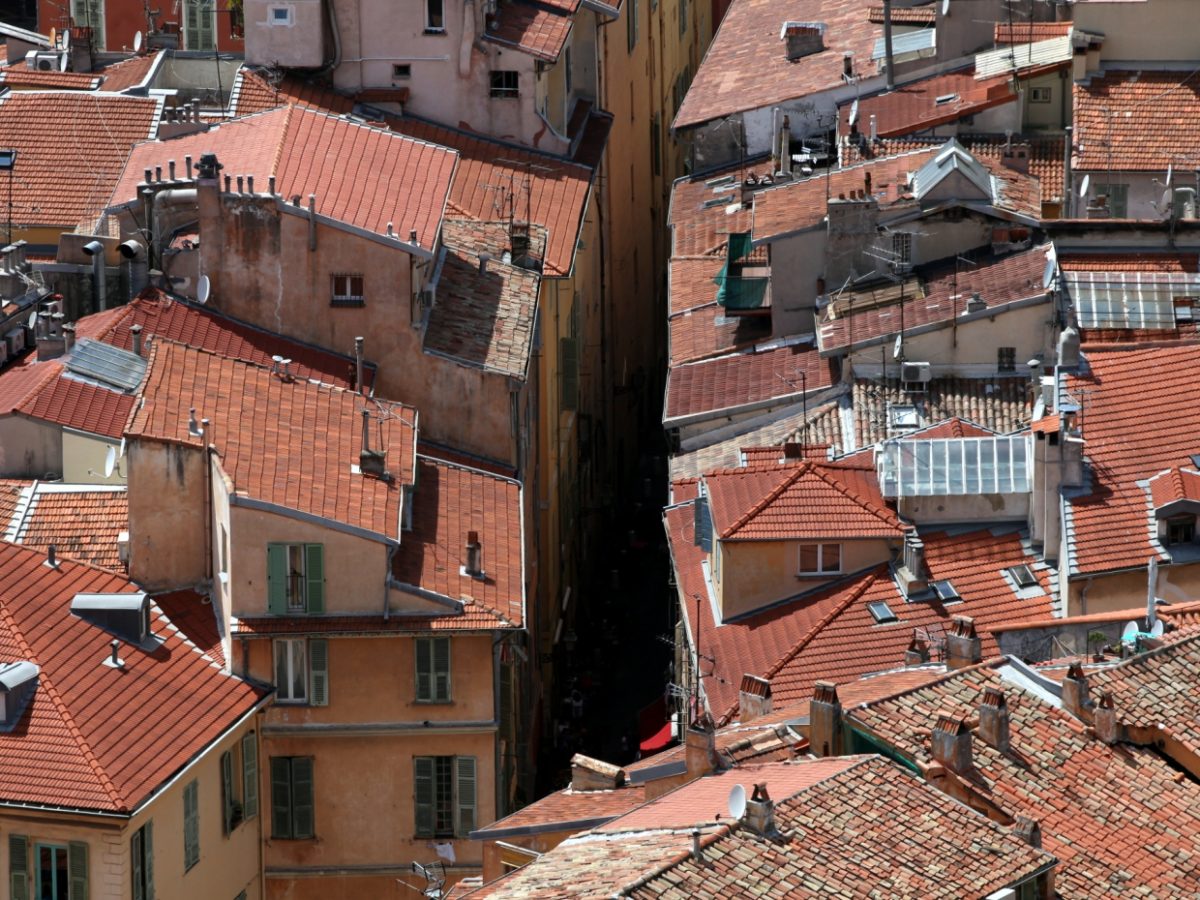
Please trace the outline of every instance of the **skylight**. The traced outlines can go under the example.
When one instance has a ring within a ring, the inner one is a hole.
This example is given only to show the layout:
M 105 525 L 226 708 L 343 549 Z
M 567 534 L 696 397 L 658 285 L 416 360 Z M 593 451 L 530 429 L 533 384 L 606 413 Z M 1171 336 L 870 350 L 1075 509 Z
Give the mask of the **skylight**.
M 888 440 L 877 457 L 878 475 L 884 497 L 948 496 L 1026 493 L 1030 488 L 1029 465 L 1029 444 L 1024 435 L 972 438 Z
M 69 373 L 121 391 L 133 391 L 140 383 L 146 371 L 147 360 L 137 354 L 95 340 L 80 340 L 64 363 Z
M 955 602 L 961 600 L 961 598 L 949 580 L 941 580 L 932 582 L 930 586 L 937 598 L 944 603 Z
M 876 601 L 867 604 L 867 608 L 877 624 L 885 624 L 898 621 L 897 617 L 892 611 L 886 602 L 882 601 Z
M 1186 305 L 1180 308 L 1190 311 L 1190 301 L 1200 296 L 1200 275 L 1179 273 L 1110 272 L 1071 272 L 1065 274 L 1067 289 L 1072 299 L 1080 326 L 1086 328 L 1121 328 L 1174 329 L 1178 318 L 1186 318 L 1187 314 L 1177 314 L 1176 303 L 1182 300 Z
M 1006 570 L 1018 587 L 1022 589 L 1037 586 L 1038 582 L 1028 565 L 1017 565 Z

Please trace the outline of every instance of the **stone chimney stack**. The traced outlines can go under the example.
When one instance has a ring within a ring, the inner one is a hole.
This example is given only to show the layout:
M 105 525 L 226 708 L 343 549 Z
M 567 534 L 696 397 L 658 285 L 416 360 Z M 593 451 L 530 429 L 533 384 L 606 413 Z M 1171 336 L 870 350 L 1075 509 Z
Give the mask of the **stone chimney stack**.
M 1098 696 L 1093 713 L 1093 723 L 1097 738 L 1109 745 L 1119 742 L 1122 738 L 1120 723 L 1118 719 L 1113 696 L 1110 691 L 1102 691 Z
M 711 773 L 718 768 L 719 762 L 716 749 L 715 736 L 715 727 L 710 717 L 706 713 L 689 727 L 685 739 L 685 753 L 686 769 L 689 779 L 697 778 Z
M 927 641 L 923 638 L 914 633 L 909 645 L 905 652 L 904 659 L 904 666 L 909 667 L 923 665 L 929 662 L 930 658 L 930 649 Z
M 1088 682 L 1080 661 L 1077 660 L 1071 663 L 1067 674 L 1062 683 L 1062 705 L 1063 709 L 1079 719 L 1083 719 L 1083 713 L 1091 707 Z
M 1010 748 L 1010 738 L 1009 715 L 1006 696 L 1000 688 L 990 686 L 985 689 L 979 711 L 979 734 L 982 740 L 1002 753 L 1007 753 Z
M 620 767 L 580 754 L 575 754 L 571 760 L 571 790 L 578 791 L 614 790 L 625 785 L 626 773 Z
M 1042 836 L 1039 823 L 1032 818 L 1018 815 L 1014 818 L 1013 829 L 1014 835 L 1020 840 L 1032 847 L 1038 849 L 1042 848 Z
M 813 755 L 821 757 L 838 756 L 842 754 L 842 709 L 835 684 L 829 681 L 818 681 L 815 685 L 810 707 L 809 746 Z
M 931 734 L 931 749 L 934 759 L 956 773 L 961 774 L 969 772 L 973 767 L 972 758 L 971 735 L 963 716 L 952 713 L 943 713 L 939 715 L 937 723 Z
M 982 650 L 981 641 L 976 632 L 973 618 L 966 616 L 955 616 L 946 638 L 946 664 L 948 669 L 958 669 L 979 663 L 982 658 Z
M 739 719 L 741 723 L 745 724 L 771 712 L 772 707 L 771 686 L 768 680 L 749 674 L 744 674 L 742 680 L 739 693 Z
M 774 803 L 769 796 L 766 783 L 755 783 L 751 797 L 747 802 L 743 822 L 749 829 L 762 836 L 770 836 L 777 832 L 774 814 Z

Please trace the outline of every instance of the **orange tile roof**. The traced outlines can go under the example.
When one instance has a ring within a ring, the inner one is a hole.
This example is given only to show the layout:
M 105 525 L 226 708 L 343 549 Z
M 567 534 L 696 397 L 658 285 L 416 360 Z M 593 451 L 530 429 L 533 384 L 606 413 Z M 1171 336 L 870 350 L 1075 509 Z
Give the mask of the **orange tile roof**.
M 154 595 L 153 600 L 170 620 L 192 644 L 208 656 L 219 666 L 224 667 L 226 660 L 217 618 L 221 612 L 218 604 L 213 604 L 209 595 L 186 589 Z
M 388 118 L 388 125 L 394 130 L 421 140 L 451 148 L 459 153 L 459 162 L 452 186 L 448 214 L 487 222 L 508 219 L 510 211 L 517 221 L 528 220 L 548 231 L 543 273 L 544 277 L 567 277 L 573 270 L 576 249 L 590 192 L 594 169 L 554 156 L 408 116 Z
M 468 220 L 446 219 L 442 237 L 447 250 L 439 283 L 437 301 L 429 315 L 423 338 L 423 350 L 521 380 L 526 379 L 532 347 L 541 278 L 536 273 L 504 262 L 496 252 L 498 244 L 507 245 L 507 231 L 502 223 L 479 223 Z M 479 272 L 479 253 L 489 253 L 491 258 L 486 272 Z
M 1045 851 L 1060 859 L 1054 887 L 1063 898 L 1091 898 L 1100 890 L 1106 896 L 1190 897 L 1200 875 L 1195 860 L 1200 849 L 1200 788 L 1155 750 L 1125 744 L 1110 746 L 1088 734 L 1076 718 L 1002 678 L 1000 661 L 960 670 L 927 687 L 848 711 L 849 721 L 919 765 L 931 764 L 930 733 L 940 714 L 977 717 L 984 689 L 992 687 L 1003 691 L 1008 705 L 1011 752 L 1001 753 L 975 736 L 971 736 L 973 771 L 956 782 L 1007 817 L 1023 815 L 1038 821 Z M 1171 682 L 1155 682 L 1156 690 L 1171 690 Z
M 897 379 L 855 379 L 852 390 L 855 433 L 845 441 L 846 448 L 868 447 L 892 435 L 889 424 L 889 408 L 894 405 L 915 406 L 922 423 L 935 424 L 954 417 L 961 417 L 996 433 L 1005 434 L 1019 430 L 1028 424 L 1032 413 L 1028 378 L 1014 376 L 981 378 L 935 377 L 926 386 L 926 392 L 920 397 L 906 391 Z
M 254 175 L 264 187 L 269 176 L 275 175 L 278 194 L 285 198 L 315 194 L 318 214 L 382 236 L 391 222 L 396 235 L 405 241 L 414 229 L 421 248 L 432 249 L 437 239 L 457 160 L 455 151 L 398 135 L 388 130 L 357 123 L 306 107 L 291 106 L 224 122 L 202 133 L 137 145 L 110 199 L 113 207 L 134 201 L 145 169 L 166 165 L 168 158 L 178 160 L 189 154 L 198 160 L 203 153 L 216 153 L 226 175 Z
M 291 74 L 285 74 L 275 83 L 269 81 L 260 70 L 244 66 L 239 69 L 230 100 L 230 106 L 234 116 L 244 116 L 266 111 L 293 104 L 339 115 L 351 112 L 356 104 L 354 98 L 338 93 L 329 86 L 316 82 L 307 82 Z
M 699 416 L 713 416 L 721 411 L 783 402 L 790 397 L 796 403 L 804 393 L 817 392 L 832 387 L 836 378 L 835 366 L 822 358 L 814 346 L 792 345 L 779 347 L 764 347 L 686 364 L 672 366 L 669 370 L 664 417 L 665 422 Z
M 997 45 L 1032 43 L 1070 34 L 1074 23 L 1069 21 L 1061 22 L 1004 21 L 995 23 L 994 32 L 994 40 Z
M 866 135 L 872 134 L 870 121 L 874 116 L 875 134 L 880 138 L 898 137 L 971 116 L 996 106 L 1015 101 L 1018 96 L 1008 75 L 976 80 L 973 67 L 898 85 L 894 91 L 857 99 L 856 131 Z M 847 102 L 839 109 L 839 135 L 851 134 L 849 118 L 854 104 Z
M 867 22 L 867 13 L 873 0 L 740 0 L 727 10 L 674 120 L 673 128 L 682 129 L 745 110 L 760 109 L 834 88 L 844 87 L 843 57 L 846 52 L 854 53 L 856 75 L 875 75 L 871 56 L 879 30 Z M 787 59 L 785 42 L 779 37 L 782 24 L 788 20 L 824 23 L 824 50 L 791 62 Z
M 608 790 L 576 791 L 569 788 L 552 793 L 472 833 L 473 840 L 497 840 L 521 834 L 594 827 L 642 805 L 646 799 L 645 785 L 626 785 L 618 789 Z
M 117 541 L 119 533 L 127 530 L 129 521 L 127 495 L 124 489 L 107 489 L 95 486 L 57 484 L 40 482 L 26 489 L 26 501 L 8 520 L 0 520 L 0 527 L 7 527 L 7 540 L 44 551 L 53 544 L 58 555 L 116 571 L 124 571 L 124 566 L 119 557 Z
M 1200 410 L 1179 400 L 1195 393 L 1195 374 L 1200 362 L 1200 346 L 1193 344 L 1164 345 L 1142 348 L 1121 348 L 1091 344 L 1087 351 L 1087 372 L 1063 379 L 1067 396 L 1083 406 L 1082 423 L 1092 490 L 1073 492 L 1065 506 L 1065 550 L 1071 576 L 1130 568 L 1145 568 L 1148 558 L 1161 552 L 1152 542 L 1146 492 L 1136 482 L 1169 468 L 1191 465 L 1191 455 L 1199 451 L 1195 436 L 1200 430 Z M 1154 428 L 1137 428 L 1137 422 L 1154 422 Z
M 31 391 L 16 410 L 21 414 L 69 428 L 111 438 L 119 438 L 136 398 L 132 395 L 70 377 L 60 361 L 56 360 L 34 364 L 33 368 L 44 368 L 54 375 Z
M 421 454 L 418 458 L 411 530 L 400 535 L 400 546 L 393 558 L 391 579 L 401 591 L 411 589 L 457 601 L 469 598 L 465 619 L 475 613 L 489 617 L 493 623 L 520 626 L 524 621 L 524 549 L 521 501 L 522 491 L 520 482 Z M 463 574 L 468 533 L 475 532 L 482 547 L 484 577 L 480 580 Z
M 911 25 L 930 26 L 936 23 L 936 9 L 931 6 L 910 8 L 892 7 L 891 18 L 894 25 Z M 868 20 L 874 24 L 884 24 L 884 9 L 882 5 L 874 5 L 868 8 Z
M 125 430 L 129 438 L 200 447 L 202 440 L 189 434 L 189 408 L 195 408 L 196 419 L 211 419 L 211 442 L 236 492 L 264 501 L 352 525 L 396 541 L 399 537 L 401 484 L 413 484 L 417 413 L 413 408 L 382 400 L 365 400 L 359 394 L 298 379 L 289 381 L 262 368 L 161 339 L 152 346 L 141 399 Z M 372 414 L 371 438 L 376 449 L 381 441 L 387 452 L 387 467 L 394 476 L 392 482 L 352 472 L 362 449 L 362 409 Z
M 751 205 L 742 201 L 742 181 L 753 176 L 755 183 L 770 170 L 769 160 L 759 158 L 740 166 L 732 166 L 700 176 L 678 179 L 673 186 L 668 219 L 672 235 L 672 253 L 674 257 L 724 257 L 730 233 L 748 233 L 751 229 Z
M 68 91 L 14 91 L 0 97 L 0 146 L 15 148 L 19 152 L 12 200 L 14 222 L 26 226 L 57 226 L 70 230 L 102 213 L 135 144 L 153 136 L 161 110 L 161 99 L 132 97 L 94 92 Z
M 109 654 L 109 634 L 70 613 L 71 599 L 79 592 L 135 593 L 136 587 L 120 575 L 66 559 L 55 570 L 46 566 L 43 552 L 0 543 L 0 657 L 6 661 L 29 660 L 41 667 L 35 694 L 17 729 L 0 735 L 0 802 L 118 813 L 131 812 L 264 697 L 248 683 L 225 674 L 174 629 L 160 610 L 152 606 L 151 629 L 162 645 L 152 653 L 122 643 L 123 670 L 101 664 Z
M 0 89 L 26 90 L 30 89 L 45 90 L 73 90 L 86 91 L 95 90 L 100 84 L 100 77 L 94 73 L 74 72 L 46 71 L 28 68 L 24 60 L 14 64 L 0 68 Z
M 996 432 L 956 416 L 944 421 L 905 435 L 901 439 L 934 439 L 995 436 Z
M 485 40 L 511 47 L 541 60 L 553 63 L 557 61 L 569 38 L 573 23 L 573 16 L 555 8 L 543 8 L 533 3 L 518 0 L 498 6 L 495 14 L 496 24 L 486 30 L 483 36 Z
M 1059 268 L 1065 272 L 1081 271 L 1106 272 L 1158 272 L 1191 273 L 1200 272 L 1200 254 L 1178 252 L 1164 253 L 1142 252 L 1112 252 L 1102 249 L 1097 252 L 1059 251 L 1056 255 Z
M 1165 173 L 1171 164 L 1182 176 L 1200 167 L 1200 151 L 1187 128 L 1178 127 L 1180 122 L 1194 121 L 1200 113 L 1200 74 L 1190 68 L 1186 71 L 1109 71 L 1086 82 L 1076 82 L 1073 91 L 1074 141 L 1073 167 L 1076 171 L 1157 172 Z
M 0 524 L 10 522 L 18 506 L 22 491 L 32 485 L 32 481 L 25 479 L 6 479 L 0 479 Z
M 159 56 L 160 50 L 140 56 L 136 56 L 107 65 L 97 71 L 103 78 L 103 88 L 110 92 L 121 92 L 144 83 Z
M 744 316 L 726 317 L 724 308 L 713 302 L 669 316 L 668 324 L 671 366 L 675 367 L 690 361 L 699 361 L 750 347 L 771 338 L 770 318 L 766 316 Z M 713 266 L 719 270 L 722 261 L 717 258 Z
M 1157 510 L 1170 504 L 1183 501 L 1200 502 L 1200 471 L 1190 468 L 1182 468 L 1175 466 L 1149 479 L 1149 489 L 1153 506 Z

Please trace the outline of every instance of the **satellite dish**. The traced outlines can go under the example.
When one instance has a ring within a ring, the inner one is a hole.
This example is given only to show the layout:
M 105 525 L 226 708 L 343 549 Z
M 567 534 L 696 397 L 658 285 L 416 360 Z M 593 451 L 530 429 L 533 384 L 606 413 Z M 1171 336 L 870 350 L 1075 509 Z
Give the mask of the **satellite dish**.
M 126 451 L 126 438 L 122 436 L 120 447 L 118 454 L 118 458 L 124 458 Z
M 70 33 L 69 29 L 65 29 L 58 35 L 61 43 L 61 49 L 66 50 L 70 49 Z
M 893 348 L 893 358 L 899 360 L 903 350 L 902 338 L 902 334 L 897 334 Z
M 1086 197 L 1090 184 L 1090 175 L 1085 174 L 1082 180 L 1079 193 L 1081 197 Z
M 38 314 L 36 309 L 30 312 L 27 322 L 27 327 L 31 329 L 36 328 Z
M 745 813 L 747 802 L 746 789 L 740 784 L 735 784 L 731 790 L 728 797 L 728 811 L 730 816 L 735 820 L 740 820 Z
M 109 446 L 106 453 L 106 458 L 104 468 L 104 476 L 107 478 L 111 477 L 115 468 L 117 460 L 117 453 L 115 447 Z
M 143 34 L 140 30 L 135 33 L 133 41 L 133 52 L 136 54 L 140 53 L 143 42 Z
M 1169 210 L 1173 202 L 1172 190 L 1168 187 L 1163 193 L 1159 203 L 1160 211 L 1165 213 Z
M 1173 163 L 1169 163 L 1166 179 L 1165 186 L 1169 189 L 1172 183 L 1173 171 Z
M 942 17 L 948 16 L 950 8 L 950 0 L 943 0 L 942 5 Z
M 1164 626 L 1162 620 L 1156 620 L 1153 625 L 1150 633 L 1153 638 L 1161 638 L 1164 632 Z
M 197 293 L 197 299 L 200 304 L 206 304 L 210 297 L 211 291 L 211 283 L 208 275 L 204 275 L 199 278 Z
M 1125 626 L 1123 630 L 1121 640 L 1123 644 L 1131 644 L 1135 642 L 1139 629 L 1137 621 L 1130 621 Z
M 848 119 L 848 125 L 852 127 L 857 123 L 859 108 L 859 103 L 858 99 L 855 99 L 852 104 Z
M 63 52 L 60 58 L 59 63 L 59 70 L 63 72 L 67 71 L 69 63 L 69 55 L 65 52 Z

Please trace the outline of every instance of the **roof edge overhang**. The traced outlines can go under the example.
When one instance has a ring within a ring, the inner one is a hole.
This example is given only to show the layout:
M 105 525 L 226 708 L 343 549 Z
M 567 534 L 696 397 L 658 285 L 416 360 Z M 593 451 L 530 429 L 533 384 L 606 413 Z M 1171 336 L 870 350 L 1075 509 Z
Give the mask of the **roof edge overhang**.
M 369 529 L 262 500 L 231 492 L 229 496 L 229 505 L 252 510 L 270 513 L 380 543 L 389 546 L 399 546 L 400 540 Z

